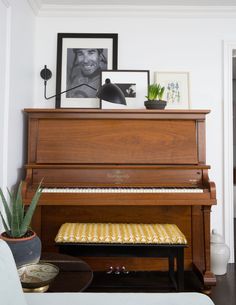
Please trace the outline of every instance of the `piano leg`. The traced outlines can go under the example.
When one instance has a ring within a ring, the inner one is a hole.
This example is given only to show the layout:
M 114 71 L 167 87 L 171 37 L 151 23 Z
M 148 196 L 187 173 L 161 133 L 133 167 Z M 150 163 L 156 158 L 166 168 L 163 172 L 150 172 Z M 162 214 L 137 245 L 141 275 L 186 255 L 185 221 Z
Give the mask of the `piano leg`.
M 205 247 L 204 245 L 205 254 L 204 252 L 205 258 L 205 264 L 204 281 L 204 285 L 207 286 L 212 286 L 216 285 L 216 280 L 215 275 L 209 270 L 211 270 L 210 255 L 210 229 L 211 231 L 210 224 L 210 218 L 211 206 L 204 206 L 202 207 L 203 215 L 203 221 L 204 237 L 204 241 Z
M 210 287 L 216 285 L 216 279 L 214 275 L 210 270 L 210 218 L 211 206 L 192 206 L 192 244 L 193 266 L 194 270 L 201 280 L 203 284 L 203 290 L 209 291 Z

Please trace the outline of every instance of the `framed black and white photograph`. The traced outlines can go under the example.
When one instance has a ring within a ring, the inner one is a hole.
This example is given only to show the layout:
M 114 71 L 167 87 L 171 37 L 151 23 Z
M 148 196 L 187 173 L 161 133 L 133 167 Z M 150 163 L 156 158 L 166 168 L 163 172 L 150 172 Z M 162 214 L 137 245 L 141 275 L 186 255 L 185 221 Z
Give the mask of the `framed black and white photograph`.
M 56 98 L 56 108 L 100 108 L 100 100 L 95 96 L 101 84 L 101 70 L 117 70 L 117 54 L 118 34 L 87 34 L 65 33 L 58 33 L 57 56 L 57 68 L 56 91 L 57 94 L 63 91 L 70 90 Z
M 101 71 L 101 84 L 105 83 L 106 79 L 110 79 L 110 82 L 117 85 L 121 90 L 125 97 L 127 105 L 119 104 L 114 103 L 101 100 L 101 109 L 141 109 L 145 108 L 144 105 L 145 97 L 147 94 L 149 82 L 149 70 L 108 70 L 106 71 Z

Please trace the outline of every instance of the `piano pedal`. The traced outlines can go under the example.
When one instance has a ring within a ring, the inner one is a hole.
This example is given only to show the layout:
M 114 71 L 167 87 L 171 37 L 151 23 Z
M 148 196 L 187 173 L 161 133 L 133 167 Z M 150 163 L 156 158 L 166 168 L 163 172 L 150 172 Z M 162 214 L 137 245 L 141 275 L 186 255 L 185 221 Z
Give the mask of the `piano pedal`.
M 115 268 L 112 266 L 110 266 L 108 271 L 106 271 L 106 274 L 113 274 L 117 275 L 124 274 L 126 275 L 130 273 L 129 272 L 126 268 L 125 266 L 119 267 L 121 266 L 116 266 Z
M 129 274 L 130 273 L 126 268 L 125 266 L 122 266 L 121 269 L 122 274 Z
M 114 274 L 119 275 L 121 274 L 121 270 L 120 266 L 117 266 L 115 269 Z
M 110 266 L 108 272 L 107 270 L 106 274 L 113 274 L 114 270 L 113 266 Z

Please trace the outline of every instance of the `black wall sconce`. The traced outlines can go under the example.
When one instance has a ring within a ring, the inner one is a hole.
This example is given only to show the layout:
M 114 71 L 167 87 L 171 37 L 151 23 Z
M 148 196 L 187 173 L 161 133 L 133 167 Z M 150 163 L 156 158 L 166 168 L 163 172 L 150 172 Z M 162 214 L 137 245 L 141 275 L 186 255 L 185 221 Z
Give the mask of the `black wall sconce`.
M 96 96 L 97 97 L 101 99 L 112 103 L 119 104 L 127 105 L 126 102 L 124 94 L 120 88 L 117 85 L 110 82 L 110 78 L 105 80 L 105 84 L 101 86 L 98 90 L 95 88 L 85 83 L 77 85 L 78 86 L 73 87 L 61 92 L 51 96 L 47 97 L 46 90 L 47 85 L 47 81 L 52 77 L 52 72 L 48 69 L 46 65 L 45 64 L 44 69 L 41 70 L 40 75 L 41 77 L 44 81 L 44 98 L 47 100 L 56 97 L 65 93 L 69 91 L 73 90 L 82 86 L 86 86 L 96 91 L 97 91 Z

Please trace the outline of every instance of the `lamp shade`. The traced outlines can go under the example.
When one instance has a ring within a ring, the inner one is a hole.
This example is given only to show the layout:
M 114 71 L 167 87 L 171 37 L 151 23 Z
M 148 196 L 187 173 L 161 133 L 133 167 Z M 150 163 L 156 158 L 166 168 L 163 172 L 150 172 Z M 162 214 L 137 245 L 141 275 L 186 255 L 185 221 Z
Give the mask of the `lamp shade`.
M 101 99 L 112 103 L 119 104 L 127 105 L 126 102 L 124 94 L 120 88 L 117 85 L 110 82 L 110 79 L 106 79 L 104 85 L 100 87 L 96 95 L 97 97 Z

